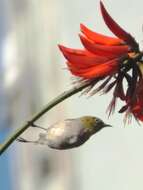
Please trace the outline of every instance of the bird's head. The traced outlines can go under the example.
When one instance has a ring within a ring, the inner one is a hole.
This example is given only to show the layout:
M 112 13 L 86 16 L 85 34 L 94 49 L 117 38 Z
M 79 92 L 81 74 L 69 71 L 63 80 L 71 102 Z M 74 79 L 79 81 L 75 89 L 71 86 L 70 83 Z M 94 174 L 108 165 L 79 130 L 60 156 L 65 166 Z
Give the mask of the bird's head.
M 105 123 L 100 119 L 98 117 L 90 116 L 84 116 L 80 118 L 84 128 L 85 128 L 91 132 L 93 134 L 100 130 L 101 129 L 105 127 L 113 127 L 110 125 Z

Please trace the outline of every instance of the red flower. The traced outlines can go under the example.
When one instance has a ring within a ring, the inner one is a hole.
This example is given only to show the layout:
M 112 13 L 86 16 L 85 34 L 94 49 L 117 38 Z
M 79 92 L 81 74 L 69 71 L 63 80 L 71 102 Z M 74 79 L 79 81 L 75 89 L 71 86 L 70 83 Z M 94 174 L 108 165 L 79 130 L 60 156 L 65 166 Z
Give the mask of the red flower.
M 138 95 L 138 101 L 136 100 L 135 95 L 137 91 L 137 86 L 141 86 L 137 83 L 142 77 L 139 65 L 141 65 L 142 54 L 139 50 L 138 45 L 134 38 L 117 24 L 111 17 L 106 10 L 102 2 L 100 2 L 101 13 L 106 24 L 116 37 L 111 37 L 100 34 L 92 31 L 82 24 L 80 25 L 81 33 L 79 36 L 82 43 L 84 47 L 83 49 L 73 49 L 69 48 L 59 45 L 59 47 L 67 61 L 68 68 L 74 76 L 78 77 L 82 79 L 82 81 L 92 81 L 91 86 L 92 87 L 100 81 L 104 80 L 102 84 L 97 88 L 93 90 L 91 94 L 93 94 L 101 90 L 105 93 L 109 92 L 114 86 L 113 94 L 113 98 L 109 106 L 109 114 L 114 110 L 117 98 L 119 98 L 127 104 L 118 112 L 123 112 L 129 110 L 129 112 L 139 119 L 141 118 L 135 115 L 138 113 L 137 108 L 142 104 L 142 100 L 141 95 Z M 126 80 L 128 87 L 126 88 L 124 87 L 123 80 Z M 143 89 L 141 94 L 143 95 Z M 132 72 L 130 75 L 130 70 Z
M 136 88 L 133 93 L 132 96 L 128 94 L 128 96 L 126 96 L 126 105 L 121 108 L 120 112 L 125 111 L 126 111 L 126 117 L 128 117 L 132 114 L 134 115 L 135 119 L 143 121 L 143 78 L 140 77 L 137 83 L 136 84 Z M 129 93 L 129 88 L 131 87 L 128 87 L 128 91 Z

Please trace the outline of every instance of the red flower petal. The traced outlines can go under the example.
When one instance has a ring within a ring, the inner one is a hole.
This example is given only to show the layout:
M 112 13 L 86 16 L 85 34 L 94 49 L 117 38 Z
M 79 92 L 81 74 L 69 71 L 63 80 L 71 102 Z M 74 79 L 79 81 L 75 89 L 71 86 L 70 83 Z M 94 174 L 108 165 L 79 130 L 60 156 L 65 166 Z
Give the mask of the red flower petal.
M 117 59 L 113 59 L 115 60 L 108 61 L 108 62 L 97 65 L 94 66 L 89 68 L 90 67 L 79 69 L 78 68 L 73 65 L 75 64 L 69 63 L 68 64 L 69 68 L 73 75 L 80 77 L 82 77 L 86 79 L 89 79 L 101 77 L 105 77 L 105 76 L 114 74 L 117 70 L 119 66 L 119 60 Z
M 143 121 L 143 78 L 140 78 L 138 82 L 136 84 L 136 88 L 134 93 L 135 95 L 135 96 L 133 100 L 133 96 L 131 93 L 131 96 L 129 92 L 127 97 L 126 95 L 126 106 L 128 106 L 128 112 L 133 114 L 136 119 L 138 120 L 138 119 L 142 121 Z
M 105 62 L 109 60 L 109 58 L 107 57 L 95 55 L 88 52 L 84 50 L 78 50 L 69 48 L 59 45 L 59 47 L 66 59 L 73 64 L 79 69 L 79 68 L 83 68 L 93 66 L 97 65 L 95 64 L 100 64 Z
M 138 45 L 133 37 L 122 28 L 114 21 L 105 8 L 102 2 L 100 1 L 101 12 L 104 20 L 109 29 L 118 37 L 123 40 L 128 44 L 132 46 L 132 47 L 136 49 L 137 47 L 138 49 Z
M 118 38 L 110 37 L 94 32 L 87 28 L 85 25 L 81 24 L 80 23 L 80 28 L 82 33 L 88 38 L 95 42 L 95 43 L 107 45 L 120 45 L 124 43 L 123 40 L 122 40 Z
M 112 57 L 116 57 L 120 56 L 124 54 L 127 54 L 129 51 L 129 47 L 126 45 L 112 46 L 104 45 L 96 44 L 90 40 L 81 35 L 80 34 L 80 38 L 82 43 L 87 50 L 92 52 L 93 53 L 98 55 Z
M 139 114 L 141 115 L 138 115 L 138 119 L 141 121 L 143 121 L 143 114 Z
M 142 105 L 139 103 L 135 105 L 131 110 L 132 114 L 133 113 L 135 117 L 136 118 L 140 120 L 143 121 L 143 105 Z

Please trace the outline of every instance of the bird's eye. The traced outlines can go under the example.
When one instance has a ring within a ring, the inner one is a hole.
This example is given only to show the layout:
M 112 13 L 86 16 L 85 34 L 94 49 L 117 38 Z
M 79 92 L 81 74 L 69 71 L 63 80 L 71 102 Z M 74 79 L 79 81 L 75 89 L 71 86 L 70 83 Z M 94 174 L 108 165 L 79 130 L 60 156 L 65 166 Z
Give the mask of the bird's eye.
M 96 122 L 97 123 L 101 123 L 103 121 L 101 119 L 97 118 L 95 118 Z

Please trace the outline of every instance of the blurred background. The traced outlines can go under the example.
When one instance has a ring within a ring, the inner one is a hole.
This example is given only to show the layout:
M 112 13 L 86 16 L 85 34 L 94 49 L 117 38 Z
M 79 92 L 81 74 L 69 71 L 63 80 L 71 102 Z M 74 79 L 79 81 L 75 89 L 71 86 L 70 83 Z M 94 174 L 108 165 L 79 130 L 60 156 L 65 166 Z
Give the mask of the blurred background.
M 70 47 L 80 48 L 81 46 L 78 36 L 79 30 L 79 24 L 83 23 L 92 29 L 102 33 L 111 34 L 103 22 L 100 12 L 98 0 L 74 0 L 70 1 L 64 0 L 0 0 L 0 114 L 0 143 L 14 130 L 30 119 L 32 115 L 37 112 L 52 99 L 65 90 L 69 89 L 72 85 L 71 74 L 65 68 L 65 60 L 56 45 L 60 43 Z M 103 190 L 126 190 L 143 189 L 143 183 L 142 179 L 143 171 L 143 150 L 142 146 L 143 142 L 143 129 L 133 120 L 131 124 L 127 124 L 124 128 L 123 115 L 116 113 L 108 119 L 106 112 L 107 104 L 110 102 L 111 94 L 104 96 L 96 95 L 90 98 L 83 96 L 79 98 L 78 94 L 62 103 L 42 117 L 36 124 L 46 127 L 60 119 L 70 118 L 74 118 L 85 115 L 96 115 L 115 127 L 111 129 L 104 129 L 99 133 L 91 138 L 87 143 L 78 148 L 66 151 L 58 151 L 50 149 L 46 147 L 29 144 L 22 144 L 15 142 L 11 146 L 0 158 L 0 186 L 1 190 L 80 190 L 94 189 Z M 128 31 L 138 40 L 141 46 L 143 45 L 143 34 L 142 30 L 143 18 L 142 9 L 143 1 L 123 0 L 118 1 L 108 0 L 104 0 L 105 5 L 113 17 Z M 40 130 L 29 128 L 22 136 L 29 139 L 37 139 Z

